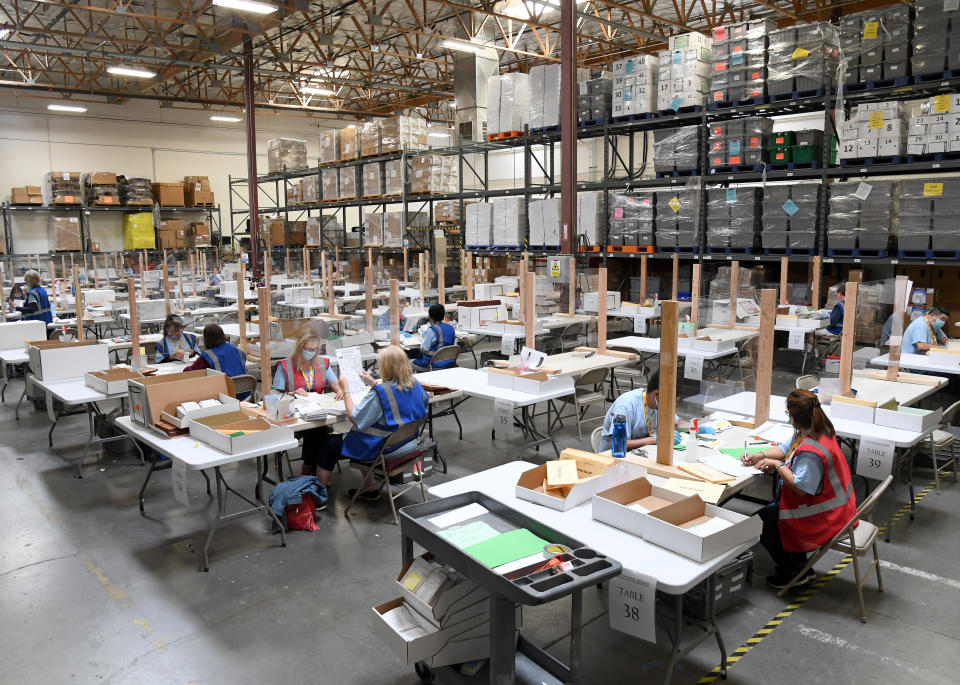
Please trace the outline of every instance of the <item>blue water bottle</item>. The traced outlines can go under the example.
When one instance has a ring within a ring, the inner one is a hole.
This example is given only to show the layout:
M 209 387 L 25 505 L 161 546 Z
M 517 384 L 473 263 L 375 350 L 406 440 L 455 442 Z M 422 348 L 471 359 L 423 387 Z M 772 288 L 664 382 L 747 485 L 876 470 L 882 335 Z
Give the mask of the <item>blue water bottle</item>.
M 626 419 L 624 415 L 620 414 L 615 416 L 612 435 L 612 456 L 616 458 L 624 458 L 627 450 L 627 438 Z

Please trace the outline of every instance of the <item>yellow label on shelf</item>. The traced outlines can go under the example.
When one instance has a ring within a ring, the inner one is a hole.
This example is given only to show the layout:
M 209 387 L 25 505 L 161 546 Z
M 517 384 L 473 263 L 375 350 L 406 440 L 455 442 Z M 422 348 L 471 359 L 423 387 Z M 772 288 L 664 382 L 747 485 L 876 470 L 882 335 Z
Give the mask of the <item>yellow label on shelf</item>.
M 869 116 L 869 129 L 882 129 L 884 122 L 884 116 L 882 111 L 878 111 L 876 112 L 871 112 Z
M 676 195 L 668 203 L 670 207 L 674 213 L 678 213 L 681 207 L 681 203 Z
M 950 96 L 946 94 L 942 95 L 938 95 L 934 96 L 934 113 L 945 113 L 949 112 L 950 106 Z
M 792 54 L 792 59 L 796 60 L 805 58 L 810 55 L 810 51 L 803 48 L 798 47 Z
M 943 190 L 943 183 L 942 182 L 938 183 L 924 183 L 923 192 L 924 197 L 938 197 L 942 196 Z
M 863 35 L 863 39 L 876 39 L 878 34 L 879 22 L 874 21 L 864 23 Z

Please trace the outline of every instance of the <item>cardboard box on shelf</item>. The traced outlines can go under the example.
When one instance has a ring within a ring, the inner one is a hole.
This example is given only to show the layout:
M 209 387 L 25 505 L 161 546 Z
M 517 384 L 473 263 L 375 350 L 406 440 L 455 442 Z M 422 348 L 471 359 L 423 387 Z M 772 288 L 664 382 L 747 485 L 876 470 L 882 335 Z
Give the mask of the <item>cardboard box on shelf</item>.
M 294 221 L 289 223 L 289 228 L 290 246 L 301 246 L 306 245 L 307 221 Z
M 269 245 L 274 246 L 282 246 L 286 245 L 285 226 L 284 220 L 279 218 L 275 218 L 268 220 L 265 226 L 264 237 L 269 240 Z
M 186 242 L 185 246 L 189 248 L 208 247 L 211 245 L 211 236 L 209 226 L 203 222 L 192 222 L 189 226 L 186 233 Z
M 355 160 L 358 156 L 357 137 L 357 131 L 356 127 L 348 127 L 340 130 L 340 157 L 341 161 Z
M 184 190 L 192 189 L 194 191 L 206 191 L 208 192 L 212 190 L 208 176 L 184 176 Z
M 35 186 L 29 186 L 25 187 L 16 187 L 11 189 L 11 204 L 36 205 L 43 205 L 43 200 L 42 193 L 40 188 Z
M 154 198 L 161 206 L 180 207 L 184 207 L 184 186 L 180 183 L 153 183 L 152 186 Z
M 284 171 L 295 171 L 307 168 L 307 154 L 306 141 L 289 138 L 276 138 L 268 141 L 268 173 L 272 174 Z
M 167 219 L 161 221 L 157 228 L 157 234 L 159 242 L 160 249 L 175 249 L 185 247 L 185 232 L 184 221 L 177 219 Z
M 320 132 L 320 156 L 319 160 L 321 164 L 334 163 L 340 161 L 339 134 L 339 130 L 328 130 Z

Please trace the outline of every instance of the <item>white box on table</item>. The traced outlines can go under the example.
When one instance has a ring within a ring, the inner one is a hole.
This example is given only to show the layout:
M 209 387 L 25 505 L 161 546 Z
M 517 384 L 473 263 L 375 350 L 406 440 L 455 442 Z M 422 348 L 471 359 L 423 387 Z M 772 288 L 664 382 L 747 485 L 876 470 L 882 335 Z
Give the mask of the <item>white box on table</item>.
M 651 512 L 688 497 L 680 493 L 651 484 L 646 477 L 640 477 L 596 494 L 592 499 L 592 518 L 635 535 L 642 538 L 645 521 Z M 644 512 L 630 507 L 634 504 L 638 504 L 648 510 Z
M 38 380 L 46 381 L 80 377 L 89 371 L 99 371 L 110 367 L 107 346 L 96 341 L 76 342 L 67 342 L 40 340 L 30 342 L 26 349 L 28 354 L 30 370 Z
M 474 291 L 473 298 L 479 300 L 487 300 L 499 297 L 504 294 L 504 284 L 500 283 L 476 283 L 474 286 Z
M 716 339 L 709 337 L 697 337 L 692 340 L 692 349 L 700 351 L 713 352 L 719 352 L 734 349 L 736 345 L 734 340 L 724 339 Z
M 249 416 L 241 411 L 225 411 L 219 413 L 191 420 L 188 424 L 191 437 L 198 439 L 219 450 L 229 454 L 241 452 L 280 442 L 287 442 L 294 439 L 294 435 L 290 427 L 274 425 L 262 418 Z
M 458 321 L 465 327 L 471 329 L 481 328 L 491 323 L 502 322 L 508 318 L 506 307 L 498 301 L 491 300 L 458 301 Z
M 585 311 L 590 312 L 599 312 L 599 292 L 589 292 L 584 294 L 583 299 L 583 306 Z M 620 308 L 621 300 L 621 296 L 619 292 L 612 292 L 608 291 L 606 295 L 607 311 L 616 310 Z
M 145 377 L 128 381 L 129 406 L 130 417 L 133 422 L 145 427 L 153 427 L 162 420 L 162 413 L 171 402 L 197 401 L 215 396 L 219 393 L 231 394 L 234 390 L 232 380 L 223 373 L 208 369 Z
M 647 541 L 670 550 L 701 563 L 759 537 L 762 525 L 759 517 L 743 515 L 703 502 L 698 495 L 694 495 L 650 513 L 644 523 L 643 538 Z M 682 525 L 703 516 L 721 519 L 730 523 L 727 527 L 707 535 L 699 535 Z
M 543 490 L 543 485 L 546 479 L 547 469 L 545 464 L 524 472 L 519 477 L 516 487 L 516 496 L 522 499 L 543 505 L 556 510 L 566 511 L 586 501 L 599 492 L 609 489 L 615 483 L 612 469 L 590 478 L 581 480 L 576 484 L 569 486 L 565 497 L 548 494 Z
M 954 365 L 960 364 L 960 350 L 955 350 L 939 348 L 931 348 L 927 353 L 928 360 L 932 363 Z
M 42 321 L 17 321 L 0 323 L 0 350 L 15 349 L 24 349 L 27 342 L 47 340 L 47 330 L 46 323 Z
M 943 412 L 941 407 L 934 411 L 911 407 L 900 406 L 897 410 L 885 409 L 878 407 L 875 412 L 875 421 L 876 425 L 892 427 L 914 432 L 923 432 L 939 426 Z
M 126 393 L 128 388 L 128 381 L 132 378 L 142 378 L 143 376 L 140 372 L 132 369 L 122 368 L 115 368 L 99 371 L 95 371 L 87 372 L 84 377 L 86 386 L 91 388 L 106 395 L 112 395 L 122 393 Z
M 831 400 L 830 417 L 834 419 L 845 419 L 869 423 L 874 423 L 875 413 L 878 403 L 870 400 L 860 400 L 853 398 L 848 398 L 841 395 L 834 395 Z

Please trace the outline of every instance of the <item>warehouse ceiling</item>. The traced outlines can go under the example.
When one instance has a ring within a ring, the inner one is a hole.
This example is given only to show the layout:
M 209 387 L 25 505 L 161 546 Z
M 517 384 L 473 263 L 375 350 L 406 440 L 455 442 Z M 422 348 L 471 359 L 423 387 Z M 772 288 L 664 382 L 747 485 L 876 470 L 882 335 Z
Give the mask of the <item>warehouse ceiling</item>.
M 342 2 L 295 0 L 264 16 L 200 0 L 0 0 L 0 86 L 31 90 L 48 97 L 78 100 L 101 95 L 116 103 L 128 98 L 151 98 L 169 104 L 204 106 L 216 111 L 243 107 L 243 44 L 248 38 L 252 48 L 257 107 L 355 117 L 386 115 L 416 109 L 432 119 L 451 120 L 454 52 L 446 41 L 482 36 L 499 54 L 501 71 L 526 71 L 534 65 L 558 61 L 560 26 L 559 0 L 346 0 Z M 664 49 L 667 36 L 752 18 L 771 17 L 785 24 L 820 19 L 891 2 L 847 3 L 824 0 L 752 0 L 584 0 L 577 3 L 578 60 L 582 66 L 607 69 L 613 60 L 643 51 Z M 153 72 L 155 76 L 138 78 L 107 72 L 118 66 Z

